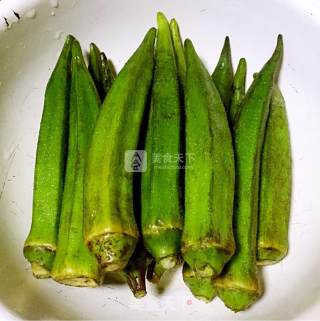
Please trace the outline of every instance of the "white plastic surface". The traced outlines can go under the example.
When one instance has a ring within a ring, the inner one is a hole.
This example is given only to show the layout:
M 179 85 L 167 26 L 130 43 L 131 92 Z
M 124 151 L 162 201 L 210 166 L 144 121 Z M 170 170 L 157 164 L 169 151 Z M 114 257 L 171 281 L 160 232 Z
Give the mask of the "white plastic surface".
M 320 319 L 320 150 L 320 6 L 318 1 L 196 0 L 164 0 L 160 1 L 150 0 L 80 0 L 60 1 L 58 7 L 51 5 L 57 1 L 19 1 L 1 0 L 0 5 L 0 17 L 7 16 L 9 23 L 16 20 L 11 8 L 24 17 L 7 31 L 3 20 L 0 33 L 0 319 L 94 319 L 123 320 L 239 320 Z M 96 42 L 114 62 L 118 71 L 139 44 L 148 28 L 156 24 L 156 13 L 159 9 L 169 17 L 177 17 L 183 36 L 192 38 L 198 52 L 211 72 L 216 62 L 225 36 L 230 35 L 234 67 L 241 56 L 246 57 L 248 62 L 248 78 L 263 65 L 273 51 L 278 32 L 284 35 L 285 52 L 280 85 L 286 100 L 292 141 L 294 172 L 294 185 L 290 231 L 290 253 L 282 263 L 264 269 L 265 293 L 262 299 L 246 312 L 236 314 L 226 309 L 218 298 L 208 305 L 195 300 L 184 285 L 179 270 L 171 278 L 163 291 L 148 285 L 148 295 L 140 300 L 135 299 L 125 285 L 110 284 L 96 289 L 79 289 L 59 285 L 50 280 L 37 280 L 33 278 L 28 264 L 22 254 L 23 243 L 28 232 L 31 219 L 33 170 L 37 138 L 43 103 L 44 88 L 66 35 L 70 33 L 76 36 L 87 51 L 90 41 Z

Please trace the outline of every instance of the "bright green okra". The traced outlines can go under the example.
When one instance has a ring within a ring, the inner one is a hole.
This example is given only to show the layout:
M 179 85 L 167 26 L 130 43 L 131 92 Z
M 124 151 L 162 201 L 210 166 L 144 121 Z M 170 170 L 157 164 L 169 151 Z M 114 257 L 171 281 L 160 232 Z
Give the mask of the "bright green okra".
M 93 43 L 90 44 L 89 59 L 89 66 L 88 68 L 93 79 L 99 94 L 101 101 L 103 101 L 111 86 L 115 78 L 114 71 L 111 65 L 111 63 L 107 58 L 104 53 L 100 51 L 98 47 Z
M 266 265 L 279 262 L 287 254 L 288 248 L 288 226 L 290 210 L 291 192 L 291 182 L 292 178 L 291 169 L 291 154 L 289 130 L 284 99 L 278 86 L 275 85 L 273 91 L 263 148 L 262 154 L 260 180 L 259 214 L 258 227 L 257 252 L 257 263 L 260 265 Z
M 148 94 L 151 87 L 154 62 L 154 44 L 156 31 L 153 27 L 147 34 L 139 47 L 123 68 L 114 82 L 104 102 L 95 128 L 89 153 L 85 176 L 85 235 L 86 243 L 97 258 L 103 271 L 118 271 L 125 267 L 135 248 L 139 234 L 135 220 L 133 205 L 133 172 L 125 170 L 125 155 L 127 150 L 135 150 L 138 144 L 140 129 L 144 111 L 148 102 Z
M 34 276 L 38 278 L 43 278 L 50 277 L 50 273 L 56 249 L 58 231 L 63 189 L 66 157 L 67 127 L 67 123 L 69 108 L 70 75 L 71 53 L 71 49 L 74 39 L 72 36 L 68 36 L 65 42 L 64 46 L 54 70 L 46 87 L 44 105 L 37 147 L 34 182 L 32 225 L 28 236 L 24 245 L 24 255 L 31 264 Z
M 234 159 L 231 135 L 225 110 L 218 91 L 197 54 L 190 40 L 186 40 L 185 45 L 187 68 L 185 93 L 186 123 L 186 148 L 187 156 L 185 174 L 185 216 L 182 240 L 182 253 L 183 257 L 190 267 L 198 276 L 209 277 L 214 277 L 220 274 L 224 266 L 233 254 L 235 248 L 232 225 L 234 188 Z
M 67 163 L 65 184 L 64 188 L 57 250 L 52 269 L 52 278 L 56 281 L 68 285 L 85 287 L 86 286 L 92 287 L 97 286 L 100 282 L 99 266 L 97 260 L 84 243 L 83 226 L 84 209 L 83 202 L 84 176 L 85 164 L 91 138 L 99 111 L 100 105 L 100 100 L 93 81 L 88 71 L 84 61 L 79 43 L 74 40 L 72 48 L 72 74 L 70 98 L 69 134 Z
M 180 241 L 182 229 L 182 202 L 179 184 L 181 172 L 179 168 L 179 162 L 164 164 L 155 163 L 153 157 L 159 155 L 161 159 L 168 155 L 173 159 L 178 157 L 180 150 L 180 139 L 181 107 L 179 99 L 179 86 L 178 75 L 168 21 L 162 13 L 158 13 L 157 19 L 158 23 L 158 29 L 156 50 L 154 80 L 152 89 L 151 104 L 146 140 L 147 162 L 147 171 L 142 174 L 141 227 L 144 244 L 156 261 L 154 272 L 158 278 L 167 270 L 176 266 L 180 261 Z M 167 164 L 168 168 L 161 168 Z
M 240 109 L 241 103 L 245 95 L 246 75 L 247 71 L 247 67 L 246 60 L 242 57 L 239 61 L 237 69 L 235 74 L 234 77 L 232 88 L 230 107 L 228 111 L 228 115 L 229 119 L 230 127 L 232 127 L 236 120 L 240 111 Z
M 216 295 L 216 291 L 214 285 L 213 280 L 211 276 L 205 276 L 199 275 L 192 270 L 185 262 L 184 264 L 182 274 L 183 274 L 183 278 L 184 282 L 188 287 L 192 293 L 194 297 L 207 303 L 212 301 Z
M 177 70 L 178 68 L 179 81 L 182 88 L 186 87 L 185 86 L 186 66 L 184 51 L 182 39 L 181 39 L 179 27 L 177 21 L 173 18 L 170 22 L 170 29 L 172 40 L 172 42 L 175 54 L 176 60 Z
M 231 53 L 230 42 L 229 37 L 226 37 L 223 48 L 220 55 L 217 65 L 212 75 L 211 76 L 218 91 L 223 102 L 226 111 L 228 111 L 230 102 L 232 86 L 234 77 L 233 74 L 233 70 L 231 57 Z
M 235 201 L 234 224 L 236 244 L 236 252 L 226 267 L 223 274 L 214 280 L 218 295 L 222 300 L 226 306 L 235 311 L 239 311 L 244 310 L 254 303 L 262 294 L 262 285 L 256 262 L 258 208 L 259 186 L 260 162 L 261 154 L 272 91 L 280 69 L 283 53 L 283 46 L 282 37 L 279 36 L 276 48 L 271 58 L 264 66 L 250 87 L 242 103 L 241 110 L 234 127 L 234 142 L 236 165 L 236 178 Z

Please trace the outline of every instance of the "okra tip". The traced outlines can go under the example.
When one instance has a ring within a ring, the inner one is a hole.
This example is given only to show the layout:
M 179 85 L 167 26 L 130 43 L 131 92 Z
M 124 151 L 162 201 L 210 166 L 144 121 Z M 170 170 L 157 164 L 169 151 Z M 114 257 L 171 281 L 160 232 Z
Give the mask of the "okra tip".
M 157 24 L 160 25 L 165 24 L 169 24 L 169 23 L 166 17 L 163 12 L 158 12 L 157 15 Z

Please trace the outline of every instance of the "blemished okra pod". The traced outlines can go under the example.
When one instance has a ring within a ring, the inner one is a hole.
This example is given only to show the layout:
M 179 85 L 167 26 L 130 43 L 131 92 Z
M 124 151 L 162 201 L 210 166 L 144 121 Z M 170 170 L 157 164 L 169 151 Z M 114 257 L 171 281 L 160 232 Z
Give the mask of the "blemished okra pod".
M 113 71 L 110 67 L 110 63 L 109 63 L 107 58 L 104 53 L 100 51 L 98 47 L 93 43 L 91 43 L 89 53 L 89 64 L 88 68 L 93 79 L 99 94 L 101 101 L 103 101 L 111 86 L 115 78 Z
M 37 147 L 34 180 L 33 209 L 31 229 L 24 245 L 24 255 L 31 264 L 34 276 L 38 278 L 43 278 L 50 277 L 50 273 L 56 249 L 60 213 L 61 207 L 65 168 L 66 154 L 67 130 L 67 117 L 69 109 L 70 72 L 71 56 L 71 49 L 74 38 L 69 35 L 66 40 L 60 56 L 48 83 L 46 87 L 44 105 Z
M 194 297 L 207 303 L 212 301 L 216 295 L 216 292 L 213 281 L 211 276 L 204 276 L 198 275 L 186 264 L 188 263 L 184 263 L 183 267 L 183 271 L 182 271 L 184 283 L 186 284 L 192 293 Z
M 117 76 L 103 104 L 94 132 L 87 162 L 85 178 L 85 235 L 86 243 L 97 258 L 104 271 L 118 271 L 125 267 L 135 248 L 139 235 L 134 215 L 133 204 L 133 173 L 125 170 L 125 152 L 129 150 L 135 150 L 138 144 L 140 128 L 145 108 L 148 102 L 148 95 L 152 82 L 154 59 L 154 43 L 157 29 L 151 28 L 145 37 L 142 43 Z
M 247 71 L 247 67 L 246 60 L 242 57 L 239 61 L 238 66 L 235 73 L 232 86 L 231 97 L 230 107 L 228 112 L 229 122 L 231 126 L 232 127 L 240 111 L 240 109 L 241 103 L 245 95 L 246 75 Z
M 231 135 L 225 110 L 219 94 L 210 76 L 197 54 L 190 40 L 185 40 L 185 47 L 187 67 L 185 94 L 186 132 L 186 150 L 187 156 L 185 174 L 185 210 L 184 225 L 182 237 L 182 254 L 184 259 L 196 274 L 206 277 L 214 277 L 220 274 L 225 264 L 233 254 L 235 248 L 232 225 L 234 188 L 234 159 Z
M 254 303 L 262 293 L 262 286 L 256 263 L 257 231 L 259 184 L 260 162 L 261 154 L 272 91 L 280 69 L 283 53 L 283 46 L 282 37 L 279 35 L 276 48 L 271 58 L 264 66 L 250 87 L 242 103 L 241 110 L 234 127 L 234 142 L 236 165 L 236 181 L 234 222 L 236 245 L 236 252 L 226 267 L 223 274 L 214 280 L 218 295 L 222 300 L 226 306 L 235 311 L 239 311 L 244 310 Z
M 69 134 L 67 163 L 65 183 L 64 188 L 57 250 L 52 269 L 52 278 L 56 281 L 68 285 L 84 287 L 96 287 L 100 282 L 99 266 L 95 257 L 89 250 L 84 242 L 83 227 L 84 208 L 83 203 L 84 173 L 88 150 L 95 123 L 99 112 L 100 104 L 100 100 L 93 81 L 85 64 L 79 43 L 75 40 L 72 47 L 72 72 L 70 96 Z
M 266 132 L 263 146 L 261 162 L 260 185 L 259 210 L 257 247 L 257 263 L 260 265 L 266 265 L 279 262 L 287 253 L 288 249 L 288 226 L 290 210 L 291 192 L 291 154 L 289 130 L 284 99 L 278 86 L 275 84 L 271 100 L 270 111 L 266 127 Z
M 234 76 L 233 75 L 233 69 L 232 65 L 231 54 L 230 41 L 228 35 L 225 39 L 224 45 L 222 50 L 217 64 L 212 74 L 212 78 L 217 89 L 223 102 L 226 111 L 228 111 L 230 102 L 232 85 Z
M 180 33 L 179 26 L 176 20 L 175 19 L 171 19 L 170 24 L 170 29 L 172 40 L 174 50 L 176 59 L 176 63 L 178 71 L 179 79 L 181 87 L 184 88 L 185 84 L 186 66 L 184 51 L 183 44 Z
M 147 133 L 146 137 L 147 169 L 142 175 L 141 222 L 141 228 L 144 244 L 155 260 L 154 272 L 158 278 L 167 270 L 176 266 L 180 261 L 180 241 L 182 229 L 181 196 L 179 184 L 181 173 L 178 162 L 173 163 L 174 168 L 160 168 L 164 165 L 153 162 L 153 155 L 160 155 L 161 158 L 168 155 L 174 159 L 180 152 L 180 137 L 181 107 L 179 99 L 179 87 L 178 74 L 168 21 L 162 13 L 158 13 L 157 18 L 158 28 L 155 59 L 155 68 Z

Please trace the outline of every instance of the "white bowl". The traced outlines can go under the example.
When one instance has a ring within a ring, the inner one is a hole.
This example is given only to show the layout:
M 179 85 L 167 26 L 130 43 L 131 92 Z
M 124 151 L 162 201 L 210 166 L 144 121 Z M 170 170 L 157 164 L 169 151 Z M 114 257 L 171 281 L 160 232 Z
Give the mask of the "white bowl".
M 53 8 L 48 1 L 18 1 L 2 0 L 0 4 L 0 15 L 8 18 L 9 23 L 16 20 L 11 8 L 24 17 L 7 31 L 4 22 L 0 34 L 0 163 L 1 167 L 0 184 L 0 319 L 117 319 L 140 320 L 247 319 L 320 319 L 320 314 L 320 195 L 319 191 L 320 175 L 320 91 L 319 86 L 320 64 L 320 8 L 317 1 L 254 1 L 216 0 L 180 1 L 128 0 L 61 1 L 58 8 Z M 90 41 L 96 42 L 114 62 L 118 71 L 140 42 L 147 29 L 155 24 L 156 14 L 160 9 L 169 17 L 177 17 L 184 37 L 190 37 L 210 71 L 216 63 L 225 35 L 230 35 L 233 54 L 234 66 L 241 56 L 247 57 L 249 81 L 253 72 L 258 71 L 272 53 L 278 32 L 284 35 L 285 53 L 280 84 L 286 100 L 291 133 L 294 169 L 294 185 L 292 211 L 290 223 L 290 253 L 280 264 L 264 268 L 265 293 L 261 300 L 245 312 L 236 314 L 226 309 L 218 298 L 208 305 L 194 299 L 182 281 L 181 272 L 177 271 L 167 282 L 167 287 L 161 290 L 148 285 L 148 295 L 140 300 L 135 299 L 125 285 L 108 285 L 95 289 L 82 289 L 63 286 L 55 283 L 51 280 L 37 280 L 33 278 L 28 264 L 22 254 L 23 243 L 29 230 L 31 218 L 34 159 L 45 86 L 66 35 L 70 33 L 76 36 L 87 51 Z M 35 9 L 36 16 L 32 19 L 33 12 L 29 9 Z

